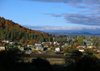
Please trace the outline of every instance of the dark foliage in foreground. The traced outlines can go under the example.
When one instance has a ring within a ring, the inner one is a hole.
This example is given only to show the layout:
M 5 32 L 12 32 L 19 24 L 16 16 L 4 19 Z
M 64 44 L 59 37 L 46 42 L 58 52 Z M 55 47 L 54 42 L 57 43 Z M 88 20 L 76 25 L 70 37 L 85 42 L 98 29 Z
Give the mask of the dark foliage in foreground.
M 30 63 L 18 62 L 22 56 L 22 54 L 18 54 L 19 50 L 8 50 L 10 51 L 6 50 L 8 51 L 1 51 L 0 54 L 0 70 L 3 71 L 100 71 L 100 59 L 99 59 L 96 57 L 92 55 L 84 55 L 80 52 L 75 50 L 75 51 L 72 52 L 72 54 L 71 59 L 66 59 L 66 66 L 64 65 L 50 65 L 49 61 L 48 61 L 45 59 L 40 58 L 38 57 L 37 59 L 33 59 L 32 63 Z
M 36 67 L 39 71 L 43 69 L 46 71 L 50 71 L 53 70 L 51 65 L 50 65 L 49 61 L 45 60 L 47 59 L 42 59 L 38 57 L 37 59 L 33 59 L 32 63 L 35 67 L 36 65 Z
M 68 60 L 67 58 L 66 62 L 68 70 L 69 71 L 100 71 L 100 59 L 98 59 L 98 58 L 94 56 L 89 54 L 90 55 L 84 55 L 80 52 L 76 50 L 72 52 L 72 59 L 71 59 Z

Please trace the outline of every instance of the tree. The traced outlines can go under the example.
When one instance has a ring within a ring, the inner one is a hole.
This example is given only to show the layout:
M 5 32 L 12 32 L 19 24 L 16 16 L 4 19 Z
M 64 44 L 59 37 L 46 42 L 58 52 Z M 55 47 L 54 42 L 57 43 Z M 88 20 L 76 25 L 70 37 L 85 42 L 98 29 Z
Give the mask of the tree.
M 82 39 L 79 39 L 78 42 L 79 43 L 82 45 L 84 45 L 84 43 Z

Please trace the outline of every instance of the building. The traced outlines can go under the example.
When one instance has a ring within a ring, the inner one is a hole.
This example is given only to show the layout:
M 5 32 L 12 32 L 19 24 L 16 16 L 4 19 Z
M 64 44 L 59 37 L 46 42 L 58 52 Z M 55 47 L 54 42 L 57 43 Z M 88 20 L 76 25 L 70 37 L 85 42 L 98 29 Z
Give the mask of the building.
M 87 48 L 93 48 L 93 46 L 87 46 Z
M 84 45 L 89 46 L 89 45 L 93 45 L 94 44 L 90 41 L 84 41 Z
M 8 46 L 8 50 L 11 49 L 19 49 L 20 51 L 24 51 L 24 47 L 19 44 L 15 44 L 11 45 L 9 48 Z
M 56 49 L 55 47 L 55 52 L 57 52 L 61 51 L 61 47 L 57 47 Z
M 77 48 L 86 48 L 86 46 L 77 46 Z
M 15 42 L 11 41 L 9 41 L 10 46 L 11 45 L 15 44 Z
M 77 49 L 81 52 L 85 52 L 84 49 Z
M 35 43 L 35 50 L 39 50 L 43 51 L 43 48 L 41 43 Z
M 35 43 L 35 46 L 42 46 L 42 44 L 40 43 Z
M 32 44 L 28 44 L 27 47 L 33 47 L 33 45 Z
M 9 43 L 11 41 L 9 40 L 2 40 L 3 43 Z
M 6 47 L 4 46 L 0 46 L 0 51 L 6 50 Z
M 38 46 L 34 48 L 36 49 L 34 50 L 38 50 L 43 51 L 43 47 L 39 46 Z

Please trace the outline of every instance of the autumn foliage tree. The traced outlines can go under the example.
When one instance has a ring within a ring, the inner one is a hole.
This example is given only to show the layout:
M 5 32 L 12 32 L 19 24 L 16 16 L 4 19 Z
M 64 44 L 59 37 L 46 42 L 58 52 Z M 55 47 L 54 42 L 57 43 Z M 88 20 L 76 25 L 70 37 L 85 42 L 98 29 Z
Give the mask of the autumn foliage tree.
M 52 41 L 52 36 L 47 33 L 43 33 L 27 28 L 26 28 L 22 26 L 17 23 L 12 22 L 14 21 L 4 19 L 3 17 L 0 17 L 0 40 L 6 39 L 15 41 L 19 41 L 22 45 L 22 43 L 28 44 L 32 43 L 30 44 L 35 43 L 31 41 L 34 40 L 36 41 L 34 42 L 43 42 Z

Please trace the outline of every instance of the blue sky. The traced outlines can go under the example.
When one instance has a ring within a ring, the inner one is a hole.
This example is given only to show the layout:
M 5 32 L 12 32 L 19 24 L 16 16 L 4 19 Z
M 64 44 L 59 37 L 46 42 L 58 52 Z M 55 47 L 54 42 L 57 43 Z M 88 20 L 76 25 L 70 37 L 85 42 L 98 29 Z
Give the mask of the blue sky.
M 45 31 L 56 30 L 62 30 L 66 31 L 70 30 L 74 31 L 85 31 L 95 33 L 99 33 L 100 27 L 100 0 L 0 0 L 0 16 L 13 21 L 25 27 L 32 28 L 30 29 L 37 30 Z

